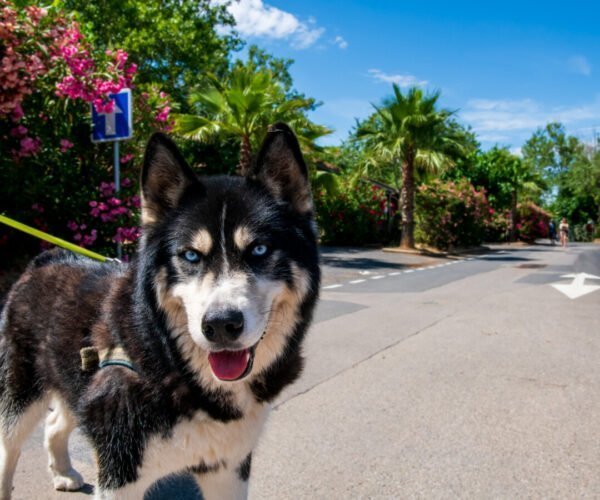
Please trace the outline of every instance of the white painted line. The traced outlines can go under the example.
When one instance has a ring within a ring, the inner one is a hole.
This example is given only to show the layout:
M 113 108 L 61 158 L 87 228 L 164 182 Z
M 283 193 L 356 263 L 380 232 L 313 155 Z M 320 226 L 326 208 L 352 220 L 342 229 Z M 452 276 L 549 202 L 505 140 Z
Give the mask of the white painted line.
M 405 270 L 404 273 L 410 273 L 414 272 L 414 269 L 408 269 L 410 270 Z
M 341 287 L 344 285 L 338 284 L 333 284 L 335 285 L 331 285 L 323 287 L 324 291 L 326 289 L 332 289 Z
M 401 272 L 392 272 L 387 274 L 389 275 L 387 276 L 396 276 L 401 274 Z
M 374 276 L 369 279 L 376 280 L 381 279 L 386 277 L 383 275 L 377 275 L 379 276 Z
M 422 268 L 417 268 L 413 270 L 417 271 L 422 271 L 426 268 L 420 267 Z
M 355 284 L 362 283 L 366 281 L 365 279 L 357 279 L 359 280 L 355 280 L 348 282 L 351 284 Z

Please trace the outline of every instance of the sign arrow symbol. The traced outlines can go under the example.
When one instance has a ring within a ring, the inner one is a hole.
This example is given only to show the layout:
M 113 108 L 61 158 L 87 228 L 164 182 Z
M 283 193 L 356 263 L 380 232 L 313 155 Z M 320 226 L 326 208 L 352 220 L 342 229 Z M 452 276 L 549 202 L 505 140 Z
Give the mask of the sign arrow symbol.
M 591 279 L 600 280 L 600 277 L 586 273 L 579 273 L 577 274 L 569 274 L 561 276 L 563 278 L 573 278 L 572 282 L 568 284 L 552 284 L 553 287 L 571 299 L 575 299 L 592 292 L 599 290 L 600 286 L 596 285 L 585 285 L 585 279 Z
M 116 135 L 116 114 L 122 114 L 123 112 L 115 100 L 114 102 L 113 112 L 99 112 L 97 115 L 105 117 L 105 136 Z

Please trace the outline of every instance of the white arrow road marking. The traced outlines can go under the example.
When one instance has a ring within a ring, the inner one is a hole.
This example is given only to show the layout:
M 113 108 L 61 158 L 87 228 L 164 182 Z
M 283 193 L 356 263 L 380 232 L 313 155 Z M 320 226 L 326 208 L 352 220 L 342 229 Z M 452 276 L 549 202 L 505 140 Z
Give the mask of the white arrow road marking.
M 115 100 L 113 110 L 111 113 L 103 112 L 97 114 L 105 117 L 105 136 L 116 135 L 116 114 L 123 114 L 123 112 Z
M 576 299 L 584 295 L 600 290 L 600 286 L 596 285 L 585 285 L 585 279 L 593 279 L 600 280 L 600 277 L 585 273 L 579 273 L 577 274 L 569 274 L 561 276 L 561 278 L 573 278 L 572 282 L 568 284 L 552 284 L 553 287 L 571 299 Z

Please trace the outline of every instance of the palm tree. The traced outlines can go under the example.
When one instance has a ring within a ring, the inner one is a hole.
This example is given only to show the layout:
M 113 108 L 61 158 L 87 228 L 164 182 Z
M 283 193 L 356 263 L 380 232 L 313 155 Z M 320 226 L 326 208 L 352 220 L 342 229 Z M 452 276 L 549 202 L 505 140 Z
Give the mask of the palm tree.
M 307 149 L 315 148 L 314 141 L 318 138 L 331 132 L 327 128 L 314 124 L 306 117 L 305 112 L 314 106 L 313 99 L 287 96 L 281 85 L 275 80 L 270 71 L 239 65 L 232 70 L 227 81 L 222 82 L 213 75 L 209 75 L 209 84 L 206 88 L 193 90 L 190 96 L 190 103 L 198 114 L 183 114 L 175 115 L 175 131 L 184 137 L 203 142 L 207 142 L 224 137 L 238 136 L 240 143 L 240 155 L 238 167 L 238 174 L 245 175 L 250 168 L 253 152 L 267 132 L 269 125 L 278 121 L 285 121 L 294 129 L 302 146 Z
M 410 88 L 404 95 L 396 84 L 393 84 L 393 96 L 385 99 L 382 107 L 374 106 L 376 112 L 359 126 L 356 132 L 356 138 L 364 144 L 369 157 L 368 163 L 391 170 L 396 185 L 400 186 L 401 200 L 402 231 L 400 246 L 404 248 L 414 248 L 414 206 L 416 169 L 423 171 L 436 172 L 453 164 L 453 159 L 461 150 L 461 138 L 458 130 L 450 119 L 452 111 L 436 109 L 439 92 L 425 95 L 421 89 L 416 87 Z

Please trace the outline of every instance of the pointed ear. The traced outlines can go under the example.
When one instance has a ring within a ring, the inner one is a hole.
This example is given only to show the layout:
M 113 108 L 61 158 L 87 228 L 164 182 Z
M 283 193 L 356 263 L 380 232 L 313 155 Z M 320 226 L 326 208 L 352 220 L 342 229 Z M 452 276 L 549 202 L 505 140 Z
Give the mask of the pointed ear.
M 283 123 L 277 123 L 271 126 L 258 154 L 252 173 L 252 177 L 258 180 L 269 189 L 276 198 L 288 203 L 299 213 L 304 215 L 313 212 L 313 205 L 310 185 L 307 168 L 301 153 L 298 141 L 290 127 Z
M 142 209 L 142 224 L 152 224 L 163 218 L 166 213 L 177 205 L 186 188 L 197 181 L 195 175 L 184 159 L 174 143 L 165 135 L 161 133 L 155 133 L 149 140 L 145 153 L 141 179 Z

